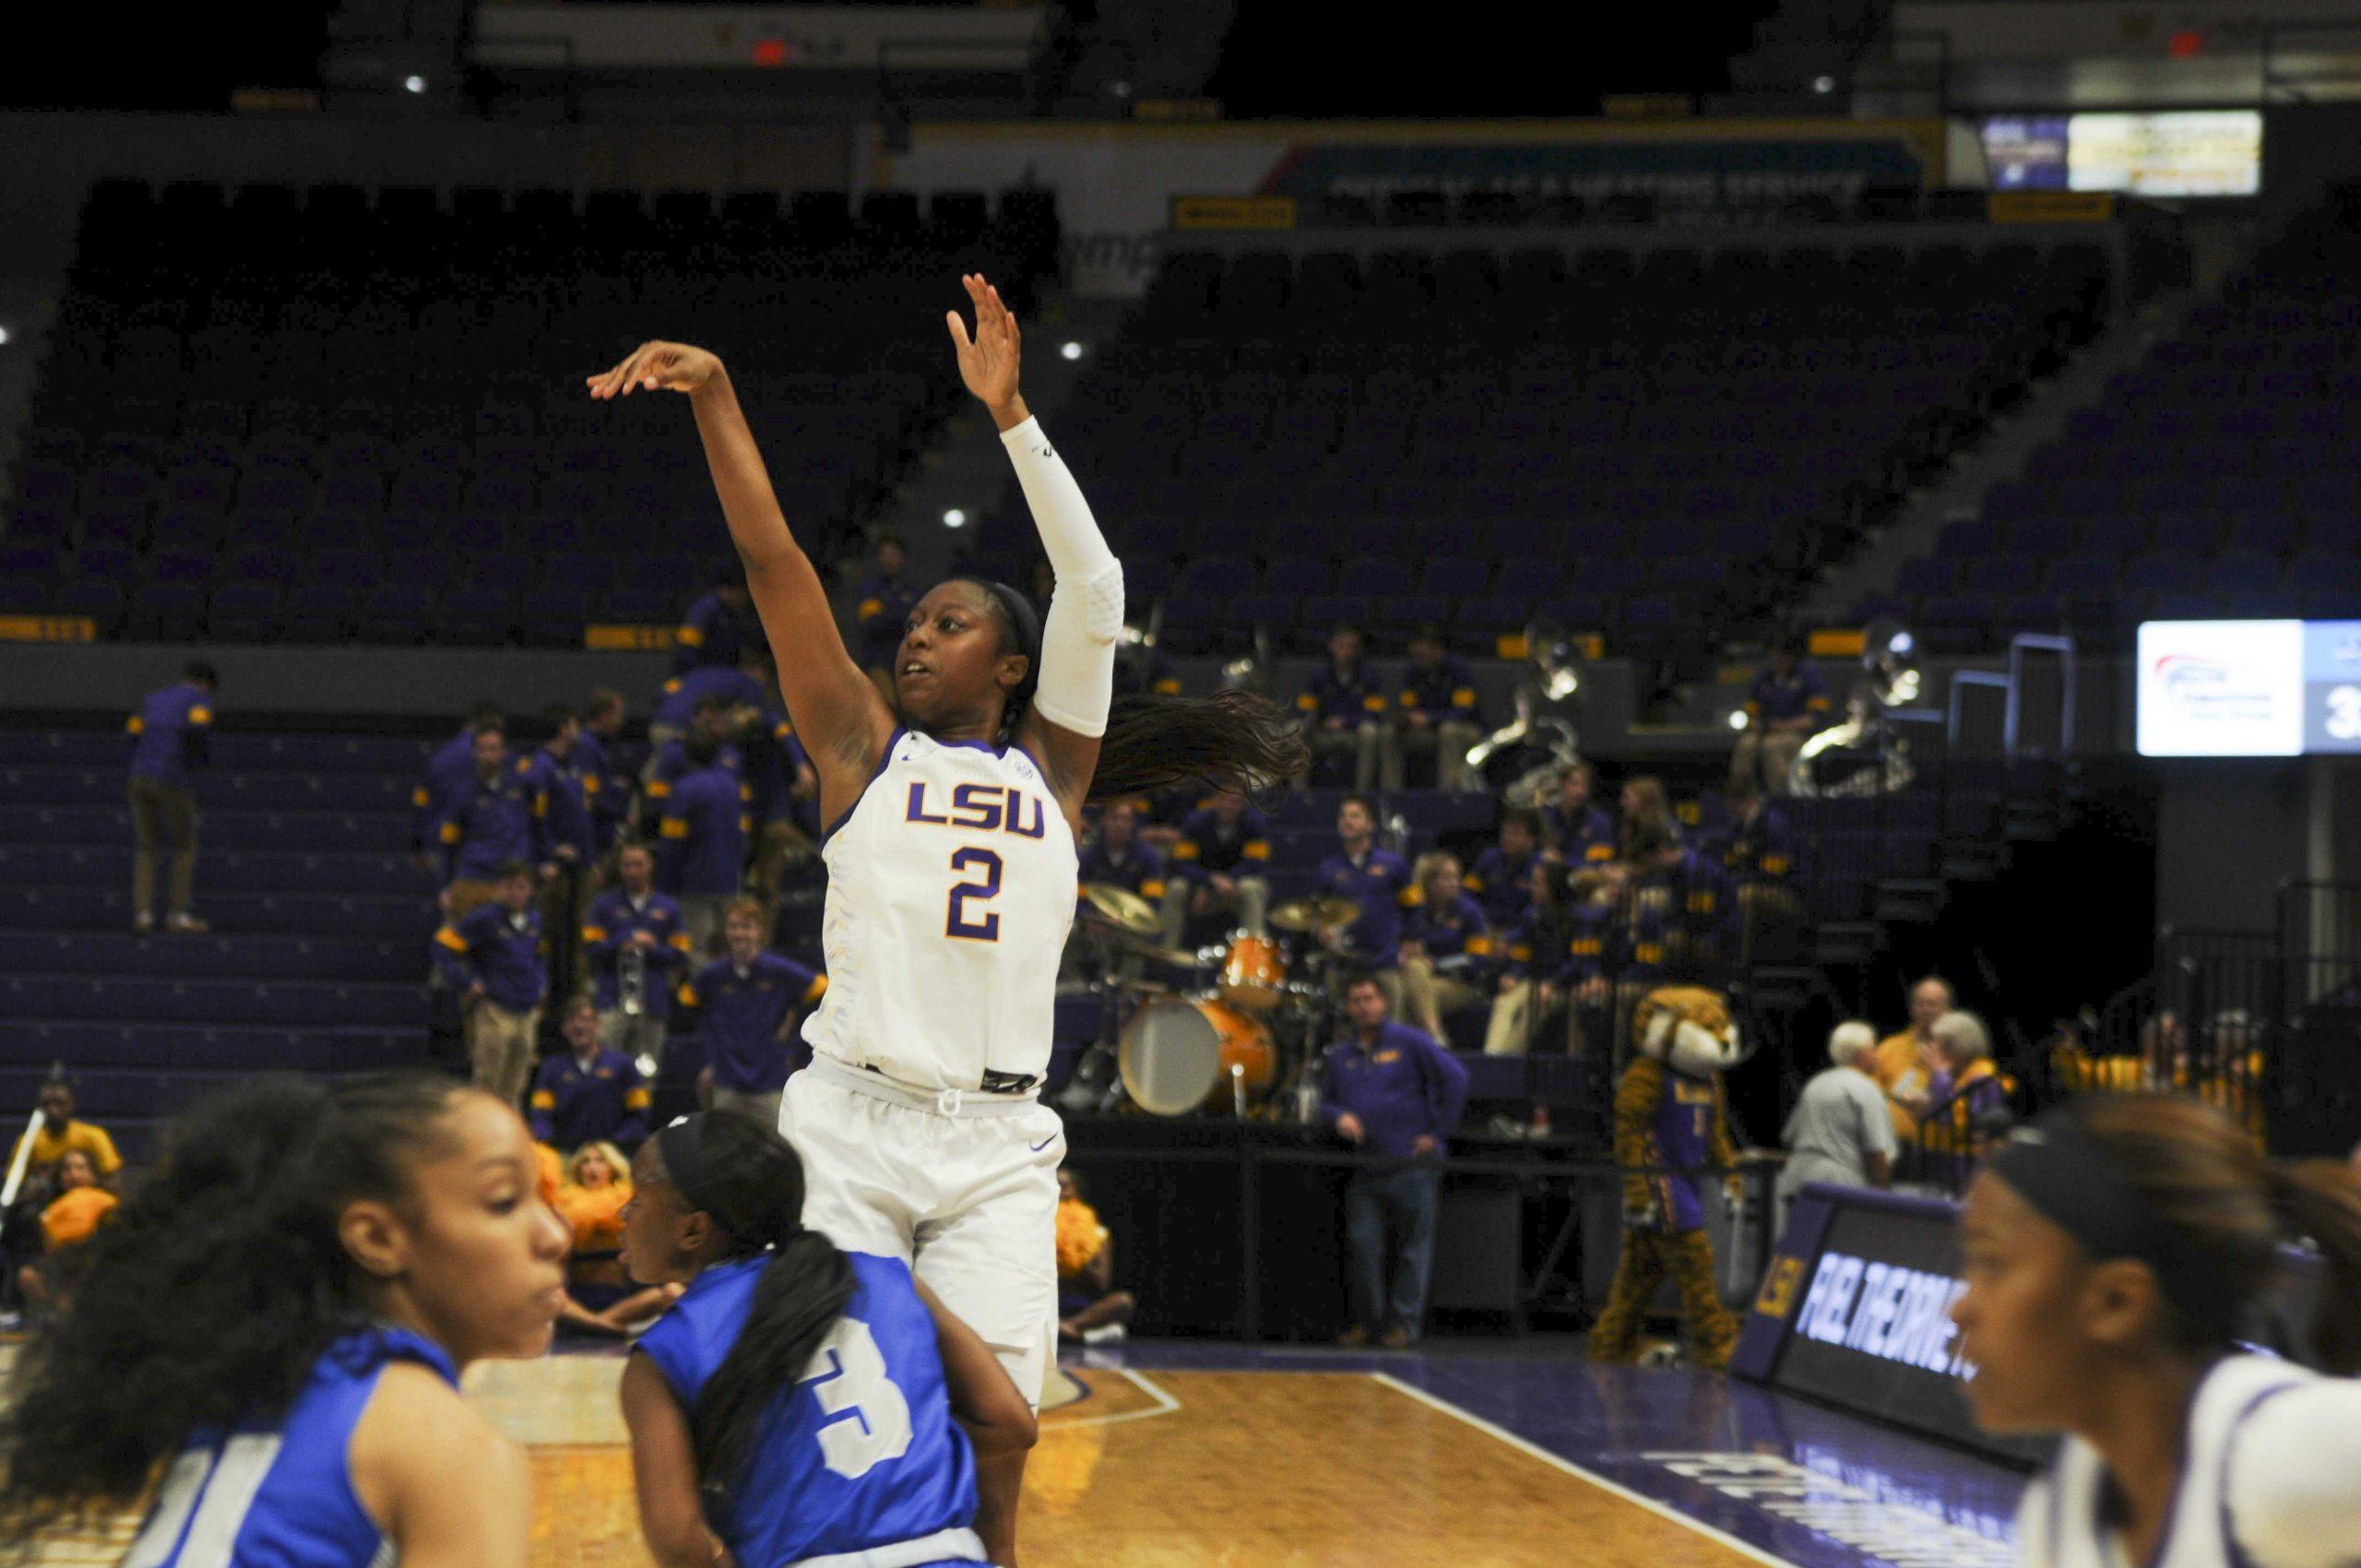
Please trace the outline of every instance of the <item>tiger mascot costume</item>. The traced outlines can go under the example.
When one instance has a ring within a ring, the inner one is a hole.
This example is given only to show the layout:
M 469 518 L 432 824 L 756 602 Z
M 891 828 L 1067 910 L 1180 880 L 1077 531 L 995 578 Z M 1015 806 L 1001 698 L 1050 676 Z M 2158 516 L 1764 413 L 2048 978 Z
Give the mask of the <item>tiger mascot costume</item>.
M 1721 1075 L 1745 1059 L 1738 1029 L 1722 994 L 1694 986 L 1671 986 L 1648 992 L 1632 1014 L 1633 1055 L 1621 1075 L 1615 1100 L 1614 1149 L 1618 1164 L 1634 1172 L 1624 1177 L 1624 1224 L 1620 1253 L 1607 1306 L 1589 1334 L 1588 1348 L 1594 1360 L 1629 1363 L 1638 1359 L 1640 1321 L 1666 1273 L 1673 1276 L 1690 1326 L 1695 1364 L 1716 1368 L 1726 1364 L 1738 1336 L 1738 1321 L 1722 1304 L 1714 1284 L 1714 1254 L 1705 1226 L 1705 1169 L 1734 1170 L 1737 1153 L 1727 1128 Z M 1683 1174 L 1639 1174 L 1643 1168 L 1667 1169 Z

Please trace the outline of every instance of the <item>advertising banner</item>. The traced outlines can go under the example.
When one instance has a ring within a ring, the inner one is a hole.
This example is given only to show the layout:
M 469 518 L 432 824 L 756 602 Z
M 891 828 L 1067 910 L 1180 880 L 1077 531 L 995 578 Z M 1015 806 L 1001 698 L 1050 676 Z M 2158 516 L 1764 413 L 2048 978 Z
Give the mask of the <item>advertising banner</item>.
M 1400 191 L 1439 192 L 1452 197 L 1483 190 L 1598 200 L 1623 192 L 1645 192 L 1670 205 L 1761 204 L 1816 194 L 1848 201 L 1869 188 L 1925 188 L 1943 182 L 1946 134 L 1940 120 L 1893 121 L 1523 122 L 1492 124 L 1265 123 L 1230 125 L 924 124 L 912 126 L 908 151 L 880 154 L 875 184 L 920 193 L 1039 184 L 1058 193 L 1069 282 L 1082 295 L 1124 297 L 1139 294 L 1153 272 L 1176 197 L 1314 198 L 1345 195 L 1379 202 Z

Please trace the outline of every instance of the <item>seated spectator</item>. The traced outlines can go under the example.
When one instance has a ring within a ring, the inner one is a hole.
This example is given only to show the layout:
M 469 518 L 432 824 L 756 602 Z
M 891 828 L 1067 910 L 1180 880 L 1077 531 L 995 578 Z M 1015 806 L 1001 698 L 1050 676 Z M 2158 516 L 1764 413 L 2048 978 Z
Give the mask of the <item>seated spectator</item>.
M 211 665 L 200 660 L 186 665 L 182 682 L 149 694 L 125 725 L 134 744 L 129 765 L 128 799 L 135 837 L 133 903 L 135 931 L 145 933 L 154 929 L 154 893 L 159 848 L 169 837 L 172 849 L 166 930 L 181 933 L 200 933 L 210 928 L 191 912 L 198 822 L 193 776 L 208 763 L 219 676 Z
M 1806 740 L 1826 723 L 1831 705 L 1824 684 L 1815 670 L 1799 666 L 1797 650 L 1791 641 L 1781 641 L 1771 649 L 1768 667 L 1754 682 L 1744 709 L 1749 720 L 1733 751 L 1730 778 L 1755 783 L 1774 797 L 1791 794 L 1793 766 Z
M 1629 861 L 1631 908 L 1635 922 L 1647 922 L 1663 949 L 1662 961 L 1678 976 L 1720 984 L 1726 969 L 1738 956 L 1738 901 L 1727 875 L 1716 861 L 1675 838 L 1666 837 L 1662 826 L 1652 825 L 1641 828 Z
M 1557 1040 L 1551 1026 L 1572 990 L 1596 968 L 1575 963 L 1577 938 L 1584 929 L 1572 906 L 1577 898 L 1587 904 L 1601 882 L 1596 873 L 1584 873 L 1579 883 L 1560 862 L 1536 857 L 1530 873 L 1529 898 L 1519 924 L 1496 937 L 1490 944 L 1500 958 L 1483 1048 L 1487 1055 L 1521 1055 Z
M 1909 1023 L 1905 1028 L 1878 1042 L 1874 1074 L 1888 1097 L 1890 1113 L 1900 1146 L 1908 1152 L 1918 1146 L 1919 1117 L 1928 1107 L 1932 1075 L 1941 1064 L 1931 1028 L 1936 1020 L 1953 1009 L 1955 1003 L 1953 989 L 1941 978 L 1929 975 L 1912 985 L 1908 994 Z
M 1533 872 L 1540 850 L 1541 816 L 1531 809 L 1512 807 L 1502 813 L 1496 844 L 1480 854 L 1465 878 L 1465 888 L 1482 908 L 1489 929 L 1503 934 L 1520 925 L 1531 902 Z
M 1643 774 L 1626 780 L 1619 795 L 1619 814 L 1612 853 L 1603 856 L 1584 851 L 1584 860 L 1618 859 L 1635 862 L 1681 840 L 1680 827 L 1661 778 Z M 1569 859 L 1574 859 L 1560 847 L 1560 853 Z
M 1409 641 L 1410 661 L 1402 678 L 1391 740 L 1384 755 L 1383 788 L 1392 792 L 1404 789 L 1406 755 L 1432 756 L 1435 786 L 1449 791 L 1479 790 L 1484 785 L 1467 763 L 1467 754 L 1484 733 L 1474 676 L 1465 662 L 1445 653 L 1441 630 L 1430 624 L 1418 627 Z
M 1059 1171 L 1060 1200 L 1055 1220 L 1055 1241 L 1059 1277 L 1060 1338 L 1065 1341 L 1097 1344 L 1121 1339 L 1137 1303 L 1131 1293 L 1112 1289 L 1112 1248 L 1110 1233 L 1084 1196 L 1079 1179 L 1067 1168 Z
M 1776 933 L 1796 931 L 1804 917 L 1799 889 L 1802 840 L 1780 808 L 1769 802 L 1752 781 L 1733 778 L 1726 784 L 1723 794 L 1725 809 L 1717 833 L 1701 837 L 1700 849 L 1719 862 L 1736 887 L 1741 956 L 1768 951 L 1762 944 Z
M 732 561 L 718 565 L 711 590 L 693 601 L 675 635 L 674 672 L 681 675 L 701 667 L 733 665 L 742 647 L 761 640 L 762 633 L 751 615 L 751 600 L 740 564 Z
M 577 999 L 566 1008 L 563 1033 L 568 1050 L 545 1059 L 536 1074 L 527 1118 L 535 1140 L 569 1151 L 592 1143 L 612 1143 L 631 1149 L 647 1135 L 651 1094 L 634 1059 L 601 1044 L 598 1012 L 587 999 Z
M 1971 1013 L 1952 1009 L 1936 1019 L 1930 1029 L 1940 1059 L 1928 1085 L 1928 1105 L 1920 1123 L 1927 1177 L 1956 1192 L 1962 1189 L 1980 1158 L 2005 1128 L 2014 1085 L 1999 1074 L 1992 1059 L 1989 1037 L 1982 1020 Z
M 529 870 L 546 860 L 540 820 L 535 816 L 524 772 L 528 763 L 511 764 L 504 731 L 492 726 L 477 730 L 472 743 L 474 772 L 445 802 L 435 837 L 449 854 L 449 880 L 442 897 L 445 918 L 457 921 L 492 900 L 504 864 L 523 861 Z
M 21 1266 L 17 1279 L 27 1302 L 37 1309 L 53 1305 L 61 1284 L 56 1273 L 60 1265 L 66 1262 L 71 1249 L 87 1241 L 119 1203 L 116 1195 L 101 1185 L 96 1162 L 88 1151 L 74 1147 L 56 1162 L 52 1179 L 56 1194 L 42 1209 L 41 1222 L 44 1250 L 41 1262 Z
M 1183 819 L 1173 846 L 1162 909 L 1164 943 L 1169 946 L 1182 946 L 1189 923 L 1236 918 L 1236 924 L 1252 936 L 1268 936 L 1264 918 L 1268 908 L 1269 819 L 1240 792 L 1234 790 L 1220 792 Z
M 655 855 L 645 844 L 629 844 L 617 853 L 618 886 L 599 896 L 587 915 L 581 937 L 604 1045 L 638 1062 L 642 1075 L 651 1077 L 661 1058 L 676 970 L 689 962 L 692 944 L 678 901 L 654 888 Z
M 700 1101 L 706 1109 L 736 1111 L 776 1128 L 786 1079 L 810 1061 L 810 1050 L 795 1036 L 800 1010 L 813 1006 L 825 992 L 827 979 L 765 947 L 766 932 L 760 906 L 742 898 L 727 910 L 727 954 L 701 968 L 682 991 L 681 1001 L 699 1010 L 699 1030 L 706 1063 L 698 1081 Z
M 52 1170 L 71 1152 L 87 1156 L 98 1184 L 111 1189 L 124 1164 L 109 1134 L 99 1125 L 76 1119 L 77 1099 L 69 1082 L 54 1075 L 41 1087 L 37 1100 L 41 1121 L 29 1134 L 31 1146 L 26 1157 L 28 1170 Z M 23 1151 L 23 1137 L 10 1158 Z
M 623 1211 L 632 1198 L 628 1158 L 612 1144 L 593 1140 L 579 1146 L 566 1161 L 554 1206 L 569 1227 L 573 1240 L 573 1255 L 569 1262 L 569 1284 L 588 1283 L 611 1286 L 623 1282 L 614 1261 L 623 1241 Z
M 1439 850 L 1421 857 L 1415 870 L 1415 898 L 1404 923 L 1400 965 L 1407 1020 L 1446 1044 L 1450 1039 L 1442 1019 L 1483 997 L 1477 982 L 1490 950 L 1488 923 L 1480 905 L 1464 892 L 1457 858 Z
M 1316 875 L 1321 895 L 1348 899 L 1359 907 L 1358 915 L 1349 924 L 1323 935 L 1323 940 L 1355 968 L 1367 973 L 1383 992 L 1389 1015 L 1398 1010 L 1402 987 L 1398 968 L 1403 911 L 1410 894 L 1410 870 L 1399 856 L 1377 845 L 1378 818 L 1373 803 L 1364 796 L 1351 795 L 1340 804 L 1337 824 L 1340 849 L 1323 860 Z
M 667 793 L 659 821 L 656 885 L 679 901 L 693 956 L 701 957 L 713 951 L 726 910 L 742 896 L 750 817 L 739 776 L 720 764 L 716 745 L 699 733 L 686 742 L 685 756 L 690 768 Z
M 1353 625 L 1340 624 L 1332 631 L 1328 643 L 1329 663 L 1314 675 L 1297 703 L 1305 717 L 1314 762 L 1310 773 L 1296 781 L 1298 789 L 1308 788 L 1315 776 L 1326 776 L 1337 758 L 1349 757 L 1353 790 L 1365 794 L 1376 789 L 1383 758 L 1390 754 L 1390 742 L 1383 721 L 1390 707 L 1375 674 L 1362 662 L 1363 635 Z
M 1898 1149 L 1884 1097 L 1872 1074 L 1876 1036 L 1869 1024 L 1852 1019 L 1837 1026 L 1828 1038 L 1829 1066 L 1807 1082 L 1782 1134 L 1789 1156 L 1774 1185 L 1782 1223 L 1794 1196 L 1811 1182 L 1883 1188 L 1890 1185 Z
M 1097 813 L 1096 831 L 1089 836 L 1079 861 L 1079 882 L 1086 884 L 1107 884 L 1120 886 L 1153 903 L 1162 900 L 1168 890 L 1162 857 L 1137 837 L 1135 806 L 1126 799 L 1109 802 Z
M 435 933 L 434 957 L 438 973 L 460 995 L 474 1083 L 513 1108 L 518 1104 L 532 1067 L 539 1026 L 548 981 L 541 921 L 532 905 L 533 873 L 527 862 L 512 860 L 500 867 L 492 883 L 494 899 L 461 918 L 448 920 Z
M 893 666 L 910 613 L 920 597 L 920 590 L 903 578 L 908 546 L 900 535 L 884 530 L 876 536 L 871 570 L 854 589 L 854 647 L 859 661 L 890 703 L 894 695 Z M 1036 599 L 1036 604 L 1046 604 L 1046 599 Z
M 1560 774 L 1556 798 L 1544 811 L 1542 823 L 1550 850 L 1568 862 L 1597 864 L 1617 858 L 1617 829 L 1613 818 L 1595 802 L 1596 774 L 1591 763 L 1579 761 L 1568 765 Z

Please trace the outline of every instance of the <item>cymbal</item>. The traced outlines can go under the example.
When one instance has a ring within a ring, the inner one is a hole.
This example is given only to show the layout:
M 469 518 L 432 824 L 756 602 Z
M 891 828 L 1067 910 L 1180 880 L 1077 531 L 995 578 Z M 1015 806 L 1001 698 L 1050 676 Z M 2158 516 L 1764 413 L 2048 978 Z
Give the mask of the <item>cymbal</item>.
M 1287 901 L 1271 909 L 1267 917 L 1270 925 L 1292 932 L 1308 932 L 1345 926 L 1358 919 L 1361 911 L 1358 903 L 1348 898 L 1329 897 Z
M 1176 968 L 1195 968 L 1199 962 L 1197 955 L 1190 951 L 1167 947 L 1150 939 L 1123 931 L 1114 932 L 1116 944 L 1124 951 L 1141 956 L 1154 962 Z
M 1155 908 L 1140 896 L 1118 885 L 1100 883 L 1083 884 L 1080 889 L 1083 897 L 1102 919 L 1123 932 L 1138 935 L 1154 935 L 1159 932 L 1160 922 Z

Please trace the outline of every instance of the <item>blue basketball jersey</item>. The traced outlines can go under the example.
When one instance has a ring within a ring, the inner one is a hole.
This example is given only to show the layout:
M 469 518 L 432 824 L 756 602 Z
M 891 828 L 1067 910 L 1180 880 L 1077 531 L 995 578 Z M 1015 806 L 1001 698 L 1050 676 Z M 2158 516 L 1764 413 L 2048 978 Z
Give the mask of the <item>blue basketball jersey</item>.
M 407 1330 L 381 1326 L 346 1336 L 322 1355 L 310 1380 L 276 1427 L 206 1435 L 192 1443 L 170 1467 L 122 1568 L 369 1568 L 392 1564 L 394 1549 L 360 1506 L 349 1468 L 350 1441 L 386 1366 L 397 1360 L 422 1362 L 457 1387 L 457 1370 L 441 1348 Z
M 933 1323 L 904 1263 L 896 1258 L 848 1253 L 855 1286 L 847 1307 L 798 1384 L 780 1399 L 754 1443 L 742 1480 L 725 1494 L 706 1491 L 708 1522 L 743 1568 L 780 1568 L 810 1559 L 856 1553 L 877 1568 L 985 1562 L 982 1543 L 971 1529 L 977 1502 L 971 1450 L 951 1413 Z M 708 1268 L 636 1346 L 650 1357 L 692 1420 L 705 1384 L 727 1358 L 747 1320 L 765 1258 L 749 1258 Z

